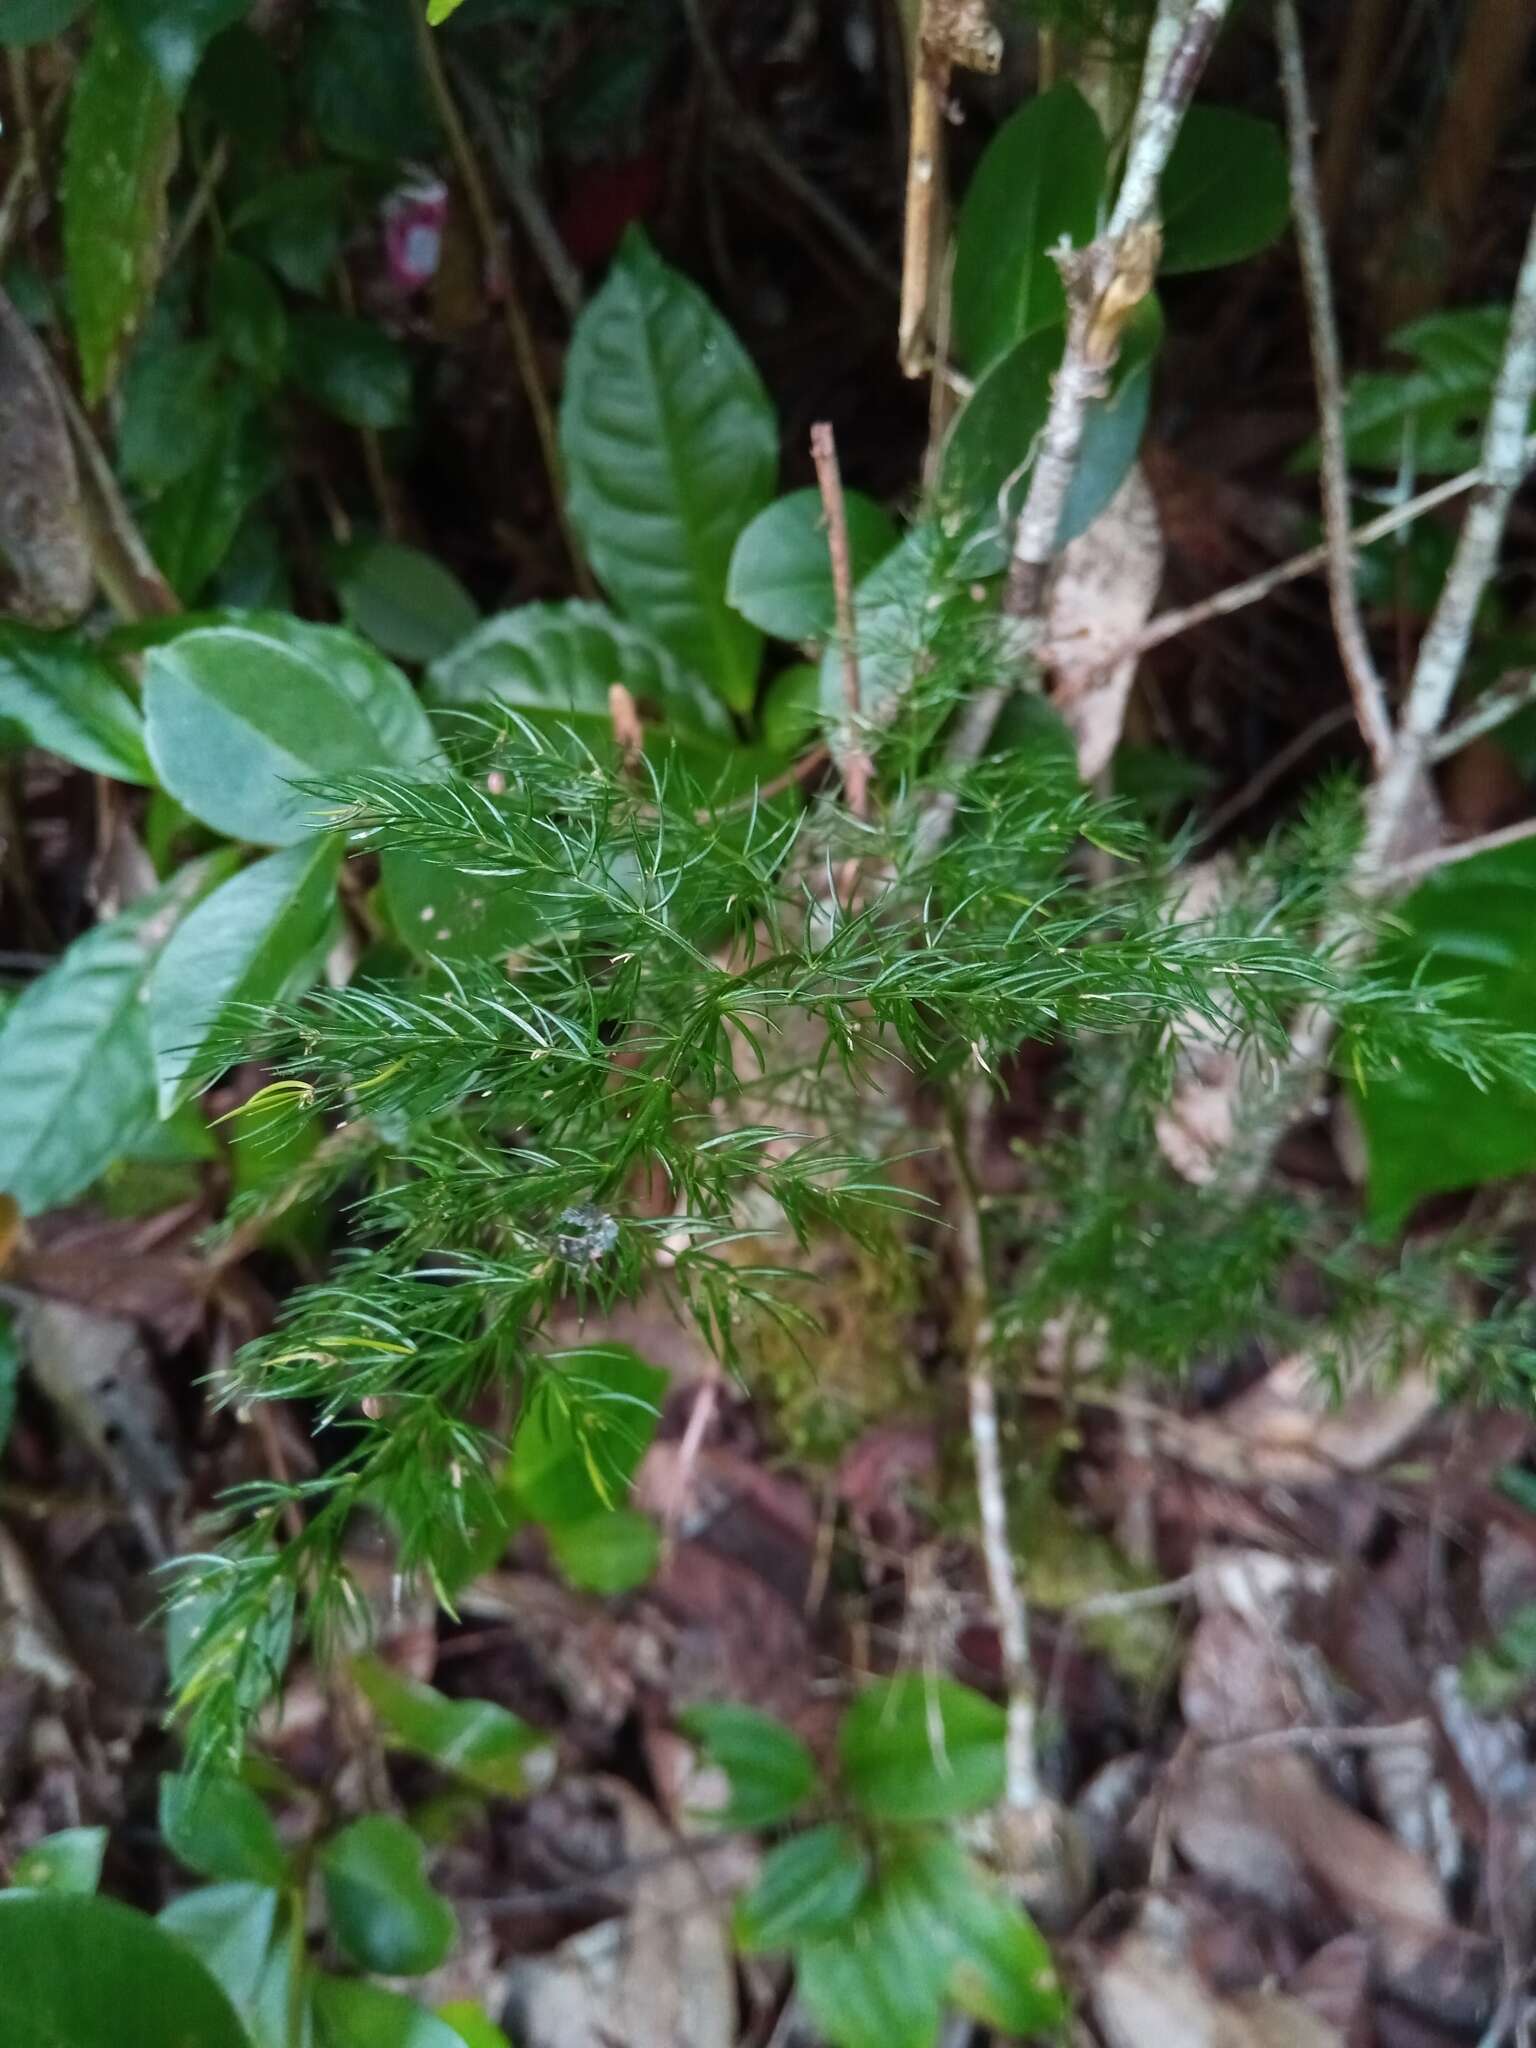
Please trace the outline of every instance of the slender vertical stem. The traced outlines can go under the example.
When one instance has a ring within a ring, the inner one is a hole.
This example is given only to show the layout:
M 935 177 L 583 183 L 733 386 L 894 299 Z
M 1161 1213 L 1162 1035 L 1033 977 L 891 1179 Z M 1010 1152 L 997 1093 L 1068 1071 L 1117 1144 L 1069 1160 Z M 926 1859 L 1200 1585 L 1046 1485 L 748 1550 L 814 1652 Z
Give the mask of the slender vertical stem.
M 1385 689 L 1370 648 L 1359 609 L 1350 526 L 1350 500 L 1344 428 L 1344 386 L 1327 252 L 1320 215 L 1311 138 L 1311 119 L 1302 46 L 1294 0 L 1277 0 L 1276 24 L 1289 150 L 1292 212 L 1303 281 L 1318 407 L 1321 456 L 1320 477 L 1327 550 L 1327 578 L 1335 633 L 1360 732 L 1378 769 L 1385 764 L 1393 746 Z
M 860 820 L 867 818 L 872 765 L 860 726 L 861 692 L 846 507 L 833 427 L 829 422 L 818 422 L 811 427 L 810 445 L 825 517 L 834 593 L 836 629 L 843 674 L 843 700 L 846 731 L 842 752 L 842 773 L 849 809 Z

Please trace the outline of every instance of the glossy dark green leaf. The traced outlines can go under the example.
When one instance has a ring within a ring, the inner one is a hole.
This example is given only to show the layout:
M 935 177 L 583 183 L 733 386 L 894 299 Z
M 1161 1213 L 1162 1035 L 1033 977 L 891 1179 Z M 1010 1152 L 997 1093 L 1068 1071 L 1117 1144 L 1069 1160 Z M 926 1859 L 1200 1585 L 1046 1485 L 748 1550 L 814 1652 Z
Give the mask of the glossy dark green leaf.
M 214 393 L 221 374 L 220 352 L 212 341 L 202 340 L 139 349 L 123 380 L 123 407 L 118 446 L 120 468 L 129 480 L 153 491 L 187 473 L 203 459 L 217 430 L 213 414 Z
M 623 1501 L 634 1471 L 654 1435 L 667 1376 L 626 1346 L 606 1343 L 552 1353 L 536 1381 L 517 1430 L 507 1474 L 520 1506 L 531 1516 L 549 1525 L 586 1519 Z
M 276 379 L 284 365 L 287 342 L 287 317 L 281 297 L 269 274 L 259 263 L 235 250 L 226 249 L 216 258 L 210 270 L 208 289 L 210 329 L 220 348 L 233 361 L 262 379 Z
M 632 228 L 601 291 L 581 314 L 567 360 L 560 433 L 569 479 L 571 518 L 600 578 L 624 612 L 650 628 L 681 662 L 733 709 L 747 710 L 755 693 L 761 635 L 726 602 L 726 578 L 736 537 L 770 498 L 777 461 L 777 430 L 761 379 L 734 334 L 694 285 L 664 264 L 641 233 Z
M 986 150 L 966 192 L 958 223 L 953 284 L 953 323 L 956 352 L 978 377 L 1024 336 L 1062 321 L 1066 305 L 1059 272 L 1049 252 L 1063 239 L 1082 247 L 1094 234 L 1106 176 L 1106 150 L 1100 122 L 1074 85 L 1064 83 L 1026 103 L 1003 124 Z
M 301 841 L 255 863 L 208 895 L 177 928 L 156 962 L 149 984 L 149 1020 L 161 1116 L 167 1116 L 218 1071 L 218 1054 L 210 1067 L 210 1045 L 227 1046 L 230 1032 L 249 1009 L 300 993 L 316 976 L 332 922 L 343 847 L 335 837 Z
M 1396 330 L 1389 341 L 1393 355 L 1408 359 L 1412 367 L 1364 373 L 1350 380 L 1343 419 L 1350 462 L 1362 467 L 1423 475 L 1455 474 L 1477 463 L 1481 437 L 1508 330 L 1507 305 L 1463 307 L 1430 315 Z M 1316 466 L 1315 442 L 1298 457 L 1298 466 Z
M 730 720 L 716 699 L 680 669 L 665 647 L 647 631 L 627 624 L 603 605 L 575 601 L 558 604 L 531 604 L 495 616 L 431 666 L 424 691 L 425 702 L 438 709 L 483 713 L 501 704 L 549 732 L 565 726 L 589 749 L 600 754 L 612 740 L 609 686 L 619 682 L 630 692 L 644 721 L 662 721 L 672 731 L 729 737 Z
M 166 2048 L 170 2042 L 190 2048 L 249 2048 L 247 2037 L 224 1992 L 192 1954 L 152 1920 L 112 1900 L 55 1893 L 17 1892 L 0 1894 L 0 2037 L 8 2048 Z
M 327 288 L 339 253 L 351 178 L 343 166 L 325 165 L 272 178 L 234 214 L 230 228 L 243 244 L 263 257 L 292 288 L 317 295 Z
M 792 642 L 825 639 L 835 626 L 835 599 L 825 520 L 819 490 L 807 489 L 782 497 L 759 513 L 739 535 L 730 562 L 726 596 L 737 611 L 768 634 Z M 898 543 L 898 531 L 885 509 L 858 491 L 848 491 L 845 496 L 851 570 L 856 584 Z
M 277 482 L 280 472 L 269 419 L 251 387 L 235 385 L 219 393 L 213 403 L 209 442 L 195 467 L 161 491 L 146 516 L 146 534 L 156 561 L 184 604 L 195 601 L 211 578 L 223 567 L 253 504 Z
M 208 47 L 193 81 L 192 100 L 209 114 L 218 128 L 247 160 L 274 154 L 282 140 L 286 122 L 286 88 L 283 72 L 269 42 L 241 22 L 216 37 Z
M 826 1823 L 796 1835 L 772 1850 L 764 1860 L 756 1883 L 738 1902 L 733 1923 L 738 1946 L 747 1953 L 772 1951 L 830 1937 L 848 1922 L 865 1895 L 872 1875 L 869 1850 L 853 1830 L 839 1823 Z
M 1372 1073 L 1354 1094 L 1368 1147 L 1370 1215 L 1384 1229 L 1397 1229 L 1416 1202 L 1430 1193 L 1480 1185 L 1536 1166 L 1536 1100 L 1503 1083 L 1483 1090 L 1456 1068 L 1419 1054 L 1402 1059 L 1391 1072 Z M 1473 993 L 1449 999 L 1459 1011 L 1506 1028 L 1530 1029 L 1536 1013 L 1536 843 L 1526 842 L 1444 866 L 1393 909 L 1394 930 L 1382 948 L 1401 972 L 1421 971 L 1430 983 L 1469 980 Z
M 461 2048 L 465 2037 L 441 2019 L 405 1997 L 356 1980 L 321 1977 L 315 1986 L 314 2001 L 320 2048 Z
M 13 1196 L 28 1216 L 58 1205 L 88 1188 L 155 1118 L 154 1075 L 147 1023 L 146 990 L 153 963 L 179 917 L 229 869 L 226 859 L 215 857 L 183 869 L 162 888 L 73 942 L 53 968 L 29 985 L 0 1022 L 0 1190 Z
M 661 1535 L 654 1521 L 635 1510 L 618 1508 L 589 1518 L 553 1525 L 548 1532 L 551 1554 L 563 1578 L 572 1586 L 612 1597 L 627 1592 L 650 1579 L 660 1559 Z
M 361 1691 L 373 1707 L 387 1735 L 404 1747 L 428 1758 L 443 1770 L 497 1796 L 518 1797 L 547 1780 L 554 1760 L 548 1736 L 504 1708 L 488 1700 L 451 1698 L 396 1671 L 375 1656 L 364 1656 L 353 1667 Z
M 76 635 L 46 633 L 10 620 L 0 620 L 0 721 L 18 729 L 28 744 L 50 750 L 86 769 L 129 782 L 152 785 L 154 778 L 145 749 L 141 717 L 110 664 Z
M 389 656 L 411 662 L 429 662 L 447 654 L 480 626 L 480 611 L 459 580 L 445 565 L 423 551 L 381 537 L 355 541 L 335 551 L 330 570 L 349 623 Z
M 15 47 L 48 40 L 62 33 L 83 11 L 89 0 L 0 0 L 0 45 Z
M 17 1857 L 11 1873 L 11 1883 L 17 1888 L 92 1896 L 98 1888 L 107 1840 L 107 1829 L 99 1826 L 69 1828 L 45 1837 Z M 0 1448 L 3 1448 L 3 1430 L 0 1430 Z
M 61 190 L 64 253 L 85 398 L 92 405 L 112 386 L 122 356 L 152 297 L 162 258 L 167 183 L 176 154 L 176 105 L 140 48 L 109 15 L 98 17 L 91 45 L 72 92 Z
M 365 1970 L 391 1976 L 424 1974 L 440 1965 L 452 1947 L 458 1930 L 452 1908 L 431 1886 L 425 1874 L 422 1843 L 403 1822 L 387 1815 L 372 1815 L 346 1826 L 329 1841 L 321 1859 L 321 1869 L 333 1936 L 350 1959 Z
M 415 768 L 434 758 L 437 742 L 409 683 L 399 671 L 345 629 L 308 625 L 283 615 L 257 612 L 196 626 L 148 652 L 144 689 L 148 748 L 161 782 L 191 813 L 218 831 L 258 844 L 293 844 L 313 831 L 321 806 L 294 785 L 326 775 L 374 767 Z
M 1289 213 L 1289 186 L 1285 141 L 1274 123 L 1228 108 L 1199 103 L 1190 108 L 1181 126 L 1160 187 L 1163 234 L 1162 270 L 1167 274 L 1198 271 L 1237 262 L 1269 246 L 1283 233 Z
M 295 316 L 289 327 L 288 369 L 295 382 L 319 406 L 352 426 L 386 429 L 406 423 L 411 413 L 412 380 L 410 360 L 402 345 L 371 322 L 343 314 L 308 311 Z
M 839 1747 L 848 1791 L 864 1812 L 880 1820 L 914 1822 L 947 1818 L 991 1805 L 1001 1796 L 1004 1779 L 1005 1710 L 978 1692 L 951 1679 L 914 1673 L 878 1682 L 866 1689 L 846 1712 L 839 1730 Z
M 160 1780 L 159 1821 L 161 1836 L 172 1854 L 188 1868 L 211 1879 L 282 1886 L 287 1876 L 287 1859 L 271 1817 L 258 1795 L 239 1779 L 205 1774 L 198 1777 L 166 1773 Z
M 247 2022 L 261 1986 L 277 1926 L 278 1894 L 268 1885 L 251 1882 L 236 1882 L 203 1886 L 175 1900 L 158 1914 L 158 1924 L 190 1949 L 219 1984 Z
M 406 7 L 378 6 L 371 0 L 330 0 L 314 20 L 305 39 L 300 87 L 312 126 L 330 153 L 396 169 L 402 159 L 429 158 L 441 141 L 424 88 L 409 15 Z
M 753 1829 L 774 1825 L 791 1817 L 816 1788 L 819 1780 L 814 1760 L 802 1740 L 776 1718 L 738 1703 L 701 1703 L 678 1715 L 678 1724 L 726 1774 L 730 1789 L 729 1804 L 715 1817 L 725 1826 Z
M 152 64 L 168 92 L 179 97 L 190 81 L 208 42 L 243 16 L 251 0 L 103 0 Z

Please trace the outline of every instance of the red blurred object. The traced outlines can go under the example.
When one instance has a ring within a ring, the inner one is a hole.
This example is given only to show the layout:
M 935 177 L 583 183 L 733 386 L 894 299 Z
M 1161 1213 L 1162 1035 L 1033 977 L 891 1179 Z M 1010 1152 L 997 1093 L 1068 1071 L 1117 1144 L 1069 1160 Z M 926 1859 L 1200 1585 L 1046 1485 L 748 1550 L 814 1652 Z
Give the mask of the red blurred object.
M 559 232 L 573 260 L 583 268 L 601 265 L 612 256 L 628 225 L 643 220 L 662 195 L 665 169 L 659 152 L 650 151 L 623 162 L 598 162 L 582 167 L 574 176 L 558 220 Z

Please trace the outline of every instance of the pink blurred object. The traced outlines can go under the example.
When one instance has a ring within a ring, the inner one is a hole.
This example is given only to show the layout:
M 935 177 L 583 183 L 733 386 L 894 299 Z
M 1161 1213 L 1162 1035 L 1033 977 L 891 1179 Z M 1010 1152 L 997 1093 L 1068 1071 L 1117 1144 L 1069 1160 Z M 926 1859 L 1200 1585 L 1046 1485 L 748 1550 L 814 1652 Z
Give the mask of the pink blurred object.
M 382 214 L 386 252 L 391 282 L 403 294 L 415 293 L 431 283 L 439 267 L 448 200 L 447 185 L 438 177 L 422 174 L 396 189 L 383 203 Z

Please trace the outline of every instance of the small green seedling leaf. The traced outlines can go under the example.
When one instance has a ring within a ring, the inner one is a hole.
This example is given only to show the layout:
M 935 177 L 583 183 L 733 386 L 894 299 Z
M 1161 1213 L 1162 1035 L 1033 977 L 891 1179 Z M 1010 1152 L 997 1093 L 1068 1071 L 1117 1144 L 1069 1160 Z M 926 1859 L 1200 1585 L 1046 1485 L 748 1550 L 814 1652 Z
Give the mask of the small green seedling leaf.
M 836 2048 L 935 2048 L 954 1953 L 930 1855 L 935 1844 L 921 1836 L 898 1841 L 886 1853 L 879 1873 L 851 1916 L 828 1937 L 799 1944 L 795 1953 L 797 1990 L 817 2026 Z
M 548 1532 L 551 1553 L 562 1575 L 572 1586 L 607 1596 L 620 1595 L 644 1583 L 656 1570 L 662 1541 L 655 1523 L 643 1514 L 623 1507 L 585 1519 L 554 1524 Z
M 655 1433 L 666 1376 L 625 1345 L 597 1345 L 551 1354 L 520 1422 L 507 1469 L 507 1479 L 519 1508 L 549 1527 L 583 1521 L 622 1503 L 634 1471 Z
M 847 1789 L 861 1809 L 875 1819 L 905 1822 L 941 1820 L 995 1804 L 1003 1791 L 1006 1717 L 1002 1708 L 978 1692 L 951 1679 L 907 1674 L 869 1686 L 847 1711 L 839 1729 L 839 1745 Z
M 1080 248 L 1093 236 L 1106 176 L 1106 146 L 1099 120 L 1075 86 L 1064 83 L 1027 102 L 1001 126 L 986 150 L 967 190 L 958 221 L 953 286 L 953 325 L 957 352 L 974 375 L 981 375 L 1022 337 L 1063 320 L 1066 299 L 1052 252 L 1063 239 Z
M 943 1911 L 955 1953 L 947 1988 L 953 2003 L 1006 2036 L 1028 2037 L 1055 2031 L 1066 2017 L 1066 2006 L 1048 1946 L 1031 1920 L 949 1842 L 932 1850 L 942 1888 Z
M 377 1657 L 364 1656 L 353 1667 L 360 1689 L 377 1713 L 388 1735 L 402 1746 L 428 1758 L 443 1769 L 492 1794 L 518 1797 L 549 1779 L 554 1757 L 548 1737 L 504 1708 L 489 1701 L 453 1699 L 390 1668 Z
M 17 1858 L 10 1880 L 16 1888 L 93 1895 L 98 1888 L 107 1839 L 107 1829 L 98 1826 L 65 1829 L 44 1838 Z
M 729 1803 L 715 1818 L 724 1826 L 753 1829 L 771 1826 L 790 1818 L 814 1791 L 819 1781 L 814 1759 L 802 1741 L 781 1722 L 754 1709 L 734 1703 L 704 1703 L 691 1707 L 679 1716 L 679 1726 L 701 1746 L 711 1761 L 725 1771 L 730 1787 Z
M 208 1885 L 182 1895 L 161 1911 L 157 1922 L 191 1950 L 224 1990 L 237 2009 L 247 2020 L 260 1994 L 277 1925 L 279 1896 L 270 1886 L 252 1881 Z
M 734 1921 L 737 1944 L 746 1953 L 774 1951 L 833 1936 L 854 1914 L 869 1887 L 872 1866 L 869 1849 L 849 1827 L 829 1822 L 797 1835 L 773 1849 L 764 1861 L 756 1883 L 737 1903 Z
M 270 1814 L 254 1791 L 234 1777 L 165 1774 L 160 1780 L 159 1827 L 166 1845 L 183 1865 L 210 1879 L 281 1886 L 287 1879 L 288 1861 Z
M 0 1893 L 0 2038 L 11 2048 L 164 2048 L 168 2042 L 196 2044 L 196 2048 L 249 2048 L 249 2040 L 225 1993 L 205 1968 L 169 1931 L 114 1900 L 55 1892 Z
M 319 2033 L 319 2048 L 461 2048 L 465 2037 L 451 2025 L 401 1995 L 356 1980 L 321 1977 L 314 1989 L 314 2007 Z
M 458 1929 L 452 1909 L 426 1880 L 422 1843 L 404 1823 L 386 1814 L 365 1817 L 340 1831 L 327 1846 L 320 1863 L 333 1934 L 344 1951 L 360 1968 L 388 1976 L 421 1975 L 437 1967 L 451 1950 Z
M 755 517 L 739 535 L 731 556 L 726 595 L 733 608 L 765 632 L 789 642 L 826 639 L 835 624 L 835 597 L 824 514 L 819 490 L 805 489 L 778 499 Z M 895 547 L 900 536 L 885 509 L 858 491 L 844 494 L 852 576 L 856 583 Z
M 631 228 L 605 284 L 578 319 L 567 361 L 560 430 L 569 481 L 571 520 L 600 578 L 625 612 L 646 626 L 730 707 L 745 712 L 755 694 L 761 635 L 726 602 L 727 572 L 738 534 L 769 500 L 777 464 L 777 430 L 770 402 L 755 368 L 732 331 L 697 288 L 663 262 L 640 231 Z

